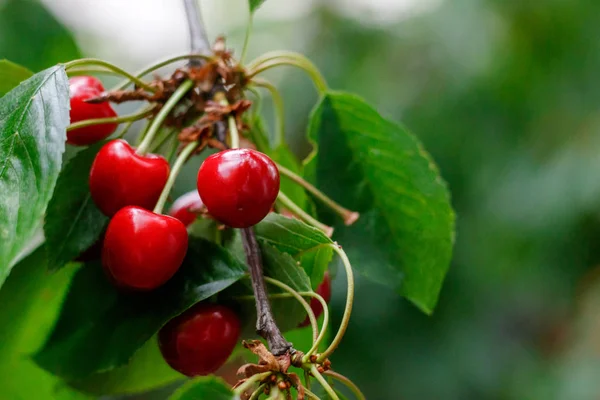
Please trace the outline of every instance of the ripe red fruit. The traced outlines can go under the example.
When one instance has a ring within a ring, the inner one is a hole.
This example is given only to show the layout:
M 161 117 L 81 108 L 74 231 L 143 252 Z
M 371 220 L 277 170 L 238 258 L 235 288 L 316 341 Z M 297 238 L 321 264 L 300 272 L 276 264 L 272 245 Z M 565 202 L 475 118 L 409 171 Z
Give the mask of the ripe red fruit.
M 178 220 L 172 217 L 151 212 L 135 206 L 128 206 L 116 213 L 109 223 L 104 240 L 102 259 L 103 266 L 110 277 L 118 286 L 139 290 L 151 290 L 160 286 L 169 280 L 179 268 L 185 256 L 187 250 L 188 238 L 186 227 Z
M 169 211 L 169 215 L 181 221 L 186 226 L 188 226 L 196 220 L 198 211 L 203 207 L 203 204 L 196 189 L 183 195 L 176 200 L 175 201 Z
M 317 288 L 316 293 L 322 296 L 327 303 L 329 303 L 331 296 L 331 279 L 328 271 L 326 271 L 322 282 Z M 317 318 L 323 313 L 323 308 L 321 302 L 314 298 L 312 298 L 310 304 L 311 308 L 313 312 Z M 305 320 L 298 327 L 304 327 L 310 325 L 310 321 L 307 315 Z
M 158 337 L 160 350 L 166 362 L 174 369 L 187 376 L 208 375 L 218 370 L 227 360 L 232 353 L 240 335 L 240 322 L 236 314 L 228 308 L 221 305 L 198 303 L 190 309 L 168 322 L 159 332 Z
M 91 169 L 89 181 L 91 196 L 98 208 L 107 216 L 111 216 L 125 206 L 135 205 L 149 210 L 153 209 L 167 181 L 170 169 L 167 160 L 161 156 L 152 154 L 142 155 L 137 154 L 134 150 L 126 141 L 120 139 L 111 141 L 102 147 L 96 156 Z
M 280 184 L 279 172 L 273 161 L 263 153 L 250 149 L 233 149 L 220 152 L 210 156 L 203 162 L 198 173 L 197 184 L 198 192 L 208 211 L 214 218 L 227 225 L 237 228 L 244 228 L 254 225 L 259 222 L 268 214 L 278 195 Z
M 89 76 L 80 76 L 69 79 L 70 101 L 70 122 L 73 123 L 90 119 L 116 117 L 117 114 L 108 102 L 97 104 L 86 103 L 85 100 L 99 96 L 104 90 L 101 82 L 96 78 Z M 118 124 L 114 123 L 110 123 L 79 128 L 67 132 L 67 143 L 82 146 L 91 144 L 104 139 L 116 130 Z

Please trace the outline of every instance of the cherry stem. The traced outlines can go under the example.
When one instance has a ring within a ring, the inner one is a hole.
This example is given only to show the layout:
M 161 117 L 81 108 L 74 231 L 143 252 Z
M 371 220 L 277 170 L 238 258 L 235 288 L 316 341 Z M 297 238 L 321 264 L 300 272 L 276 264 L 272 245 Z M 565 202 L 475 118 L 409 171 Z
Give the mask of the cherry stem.
M 82 65 L 86 66 L 90 65 L 95 66 L 101 66 L 106 68 L 122 76 L 126 77 L 129 81 L 133 82 L 138 86 L 146 90 L 154 93 L 157 89 L 149 85 L 138 78 L 134 76 L 122 69 L 114 65 L 103 60 L 91 58 L 86 58 L 72 61 L 65 64 L 64 65 L 67 72 L 74 67 Z
M 271 95 L 273 101 L 275 114 L 275 124 L 276 128 L 275 135 L 275 140 L 272 146 L 276 147 L 284 143 L 285 139 L 285 111 L 284 106 L 283 99 L 280 93 L 274 85 L 265 79 L 256 78 L 252 81 L 255 86 L 263 88 L 269 91 Z
M 248 23 L 246 29 L 244 41 L 241 54 L 239 61 L 239 65 L 243 64 L 249 45 L 249 41 L 251 34 L 253 26 L 253 14 L 254 13 L 250 12 L 249 15 Z
M 121 77 L 122 75 L 120 73 L 104 68 L 98 67 L 100 68 L 87 67 L 89 68 L 75 68 L 69 69 L 68 74 L 70 76 L 88 75 L 95 74 L 103 74 L 117 76 Z M 131 82 L 128 79 L 127 82 Z
M 316 365 L 313 364 L 310 370 L 313 375 L 325 390 L 332 400 L 339 400 L 339 398 L 333 389 L 328 383 L 318 370 Z
M 165 157 L 168 161 L 170 164 L 173 160 L 173 159 L 177 152 L 177 150 L 179 146 L 179 142 L 177 138 L 177 136 L 174 136 L 170 145 L 169 151 L 166 153 Z
M 305 362 L 309 360 L 310 355 L 318 351 L 318 347 L 323 340 L 325 336 L 329 321 L 329 314 L 328 305 L 324 298 L 317 293 L 313 292 L 302 292 L 301 295 L 307 295 L 312 297 L 316 299 L 321 303 L 323 310 L 323 322 L 321 330 L 318 337 L 314 342 L 313 345 L 305 355 L 303 359 Z
M 281 174 L 287 177 L 313 195 L 336 213 L 344 220 L 344 224 L 348 226 L 354 223 L 359 218 L 360 214 L 357 212 L 352 211 L 345 208 L 340 205 L 314 186 L 292 171 L 279 164 L 276 164 Z
M 289 286 L 284 283 L 272 278 L 268 277 L 264 277 L 265 281 L 282 289 L 286 291 L 299 302 L 303 306 L 307 313 L 312 328 L 313 334 L 313 347 L 317 340 L 319 335 L 319 329 L 316 317 L 309 303 L 303 298 L 301 294 Z
M 304 371 L 305 385 L 305 389 L 309 391 L 310 391 L 311 388 L 310 373 L 306 368 Z
M 186 80 L 179 86 L 160 110 L 152 122 L 142 142 L 137 149 L 137 154 L 143 155 L 147 152 L 154 137 L 165 120 L 181 99 L 194 85 L 193 81 L 189 80 Z
M 245 228 L 241 230 L 243 243 L 249 269 L 255 300 L 257 312 L 257 316 L 256 329 L 257 333 L 267 341 L 270 350 L 275 356 L 279 356 L 288 352 L 292 347 L 291 343 L 286 341 L 275 321 L 272 312 L 265 284 L 263 273 L 262 259 L 260 251 L 253 228 Z
M 324 232 L 327 237 L 331 237 L 333 233 L 333 228 L 320 222 L 307 213 L 297 205 L 290 199 L 280 190 L 277 199 L 283 206 L 288 209 L 306 223 Z
M 247 75 L 249 79 L 262 72 L 279 65 L 291 65 L 302 69 L 308 73 L 320 94 L 323 93 L 327 90 L 327 83 L 318 69 L 312 62 L 303 55 L 299 53 L 287 51 L 273 51 L 262 55 L 248 64 L 247 69 Z
M 346 254 L 338 244 L 331 244 L 330 247 L 338 254 L 342 261 L 347 275 L 347 298 L 343 316 L 337 333 L 327 349 L 319 355 L 318 362 L 322 362 L 326 359 L 333 353 L 340 343 L 348 326 L 352 310 L 354 298 L 354 280 L 352 268 L 349 260 Z
M 170 192 L 178 174 L 183 166 L 187 160 L 193 153 L 199 145 L 197 142 L 192 142 L 187 145 L 182 151 L 176 160 L 172 168 L 167 181 L 159 198 L 153 212 L 159 214 L 161 213 L 168 198 Z
M 324 372 L 324 375 L 331 377 L 341 382 L 345 385 L 351 390 L 358 400 L 366 400 L 366 398 L 357 386 L 349 379 L 343 375 L 333 371 L 329 370 Z
M 152 113 L 152 108 L 146 108 L 139 112 L 132 114 L 119 116 L 115 117 L 103 118 L 90 119 L 77 122 L 72 124 L 67 127 L 67 131 L 75 130 L 76 129 L 94 125 L 119 123 L 128 122 L 134 122 L 142 119 L 146 117 Z
M 228 120 L 228 126 L 230 134 L 230 140 L 231 148 L 236 149 L 234 148 L 239 148 L 240 144 L 240 139 L 236 121 L 234 117 L 229 115 Z
M 124 124 L 121 130 L 118 135 L 115 136 L 115 139 L 120 139 L 124 137 L 127 133 L 135 121 L 128 121 L 128 122 Z
M 175 131 L 175 129 L 165 129 L 162 133 L 157 139 L 155 144 L 150 151 L 152 153 L 156 152 L 167 142 L 169 138 L 172 138 Z
M 259 373 L 252 376 L 245 381 L 239 386 L 234 389 L 234 393 L 238 395 L 240 395 L 250 388 L 252 385 L 257 383 L 270 376 L 273 373 L 270 371 L 266 371 L 268 372 Z
M 305 394 L 309 397 L 315 400 L 320 400 L 320 398 L 308 388 L 305 387 Z M 305 382 L 309 382 L 308 380 Z
M 248 400 L 258 400 L 264 389 L 267 385 L 266 383 L 263 383 L 254 391 Z

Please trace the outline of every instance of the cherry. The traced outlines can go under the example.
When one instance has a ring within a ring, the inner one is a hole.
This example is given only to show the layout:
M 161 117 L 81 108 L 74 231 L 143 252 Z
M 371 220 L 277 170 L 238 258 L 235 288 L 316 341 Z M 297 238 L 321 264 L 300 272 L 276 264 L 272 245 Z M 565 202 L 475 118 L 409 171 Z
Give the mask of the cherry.
M 97 154 L 90 172 L 89 183 L 91 196 L 98 208 L 107 216 L 111 216 L 125 206 L 134 205 L 150 210 L 154 208 L 167 181 L 170 169 L 167 161 L 161 156 L 152 154 L 142 155 L 137 154 L 134 150 L 126 141 L 120 139 L 111 141 L 104 145 Z
M 176 199 L 169 211 L 169 215 L 181 221 L 185 226 L 189 226 L 196 220 L 198 211 L 204 206 L 198 194 L 197 190 L 193 190 Z
M 197 184 L 198 192 L 208 211 L 214 218 L 227 225 L 237 228 L 244 228 L 254 225 L 262 220 L 270 211 L 278 195 L 280 184 L 279 172 L 273 161 L 263 153 L 250 149 L 230 149 L 209 156 L 202 164 L 198 173 Z
M 139 290 L 151 290 L 160 286 L 170 279 L 181 266 L 187 250 L 188 236 L 186 228 L 180 221 L 172 217 L 155 213 L 136 206 L 128 206 L 116 213 L 109 223 L 104 240 L 102 255 L 102 263 L 105 270 L 116 285 L 121 287 Z
M 70 117 L 71 123 L 82 121 L 90 119 L 116 117 L 117 114 L 108 102 L 97 104 L 92 104 L 84 101 L 99 96 L 104 90 L 102 84 L 97 78 L 89 76 L 79 76 L 69 79 L 70 101 Z M 116 130 L 118 124 L 114 123 L 109 123 L 79 128 L 67 132 L 67 143 L 80 146 L 88 145 L 104 139 Z
M 158 337 L 160 350 L 166 362 L 174 369 L 187 376 L 207 375 L 215 372 L 224 364 L 232 353 L 240 335 L 241 324 L 236 314 L 225 306 L 212 304 L 198 303 L 187 311 L 168 322 L 159 332 Z
M 329 303 L 331 296 L 331 279 L 328 271 L 325 271 L 324 278 L 320 285 L 317 288 L 316 293 L 322 296 L 325 301 Z M 312 298 L 310 304 L 311 308 L 313 312 L 317 318 L 323 313 L 323 308 L 321 302 L 314 298 Z M 310 325 L 310 321 L 307 315 L 305 320 L 298 327 L 304 327 Z

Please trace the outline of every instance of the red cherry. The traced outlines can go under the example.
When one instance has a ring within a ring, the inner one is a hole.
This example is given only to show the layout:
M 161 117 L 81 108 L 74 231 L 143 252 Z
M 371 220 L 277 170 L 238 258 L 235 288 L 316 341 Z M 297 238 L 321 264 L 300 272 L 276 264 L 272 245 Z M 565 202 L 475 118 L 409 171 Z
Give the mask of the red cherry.
M 160 286 L 170 279 L 179 268 L 185 256 L 187 250 L 188 238 L 186 227 L 178 220 L 172 217 L 151 212 L 136 206 L 128 206 L 116 213 L 109 223 L 105 237 L 102 255 L 103 266 L 117 286 L 139 290 L 151 290 Z
M 181 221 L 186 226 L 188 226 L 196 220 L 198 211 L 204 206 L 198 194 L 197 190 L 193 190 L 176 199 L 169 211 L 169 215 Z
M 73 123 L 90 119 L 116 117 L 117 114 L 108 102 L 97 104 L 86 103 L 85 100 L 99 96 L 104 90 L 102 84 L 98 79 L 88 76 L 73 77 L 69 80 L 70 98 L 70 122 Z M 67 143 L 82 146 L 91 144 L 104 139 L 116 130 L 118 124 L 114 123 L 110 123 L 79 128 L 67 132 Z
M 327 303 L 329 303 L 331 296 L 331 279 L 328 271 L 326 271 L 322 282 L 317 288 L 316 293 L 322 296 Z M 323 308 L 321 302 L 314 298 L 312 298 L 310 304 L 311 308 L 313 312 L 317 318 L 323 313 Z M 305 320 L 298 327 L 304 327 L 310 325 L 310 321 L 307 315 Z
M 107 216 L 111 216 L 125 206 L 135 205 L 149 210 L 153 209 L 167 181 L 170 169 L 167 161 L 161 156 L 152 154 L 142 155 L 137 154 L 134 150 L 126 141 L 120 139 L 111 141 L 104 145 L 97 154 L 91 169 L 89 181 L 91 196 L 98 208 Z
M 210 156 L 205 160 L 199 169 L 197 183 L 198 192 L 208 211 L 214 218 L 227 225 L 237 228 L 244 228 L 254 225 L 259 222 L 268 214 L 278 195 L 280 184 L 279 172 L 273 161 L 263 153 L 250 149 L 233 149 L 220 152 Z
M 215 372 L 224 364 L 232 353 L 240 335 L 240 322 L 236 314 L 228 308 L 221 305 L 198 303 L 187 311 L 168 322 L 159 332 L 158 337 L 160 350 L 166 362 L 174 369 L 187 376 L 207 375 Z

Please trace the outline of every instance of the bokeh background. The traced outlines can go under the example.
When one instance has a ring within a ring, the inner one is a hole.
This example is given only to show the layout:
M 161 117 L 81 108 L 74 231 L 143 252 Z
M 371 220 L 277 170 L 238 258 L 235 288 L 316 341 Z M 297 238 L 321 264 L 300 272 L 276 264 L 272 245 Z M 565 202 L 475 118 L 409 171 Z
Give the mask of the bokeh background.
M 495 399 L 591 400 L 600 398 L 600 183 L 600 4 L 598 0 L 330 0 L 312 1 L 268 0 L 256 15 L 249 56 L 282 48 L 304 52 L 321 68 L 331 87 L 360 94 L 392 120 L 402 121 L 425 143 L 449 184 L 459 220 L 454 259 L 434 315 L 429 318 L 391 291 L 358 278 L 354 316 L 345 340 L 333 359 L 335 368 L 353 379 L 370 399 L 442 400 Z M 132 71 L 167 56 L 188 51 L 188 38 L 181 2 L 172 0 L 0 0 L 0 55 L 35 71 L 82 55 L 104 58 Z M 269 75 L 285 96 L 288 139 L 300 157 L 309 149 L 303 138 L 308 114 L 317 99 L 308 79 L 297 70 L 285 69 Z M 248 14 L 245 0 L 200 0 L 211 39 L 223 33 L 239 55 Z M 341 316 L 345 287 L 343 279 L 335 283 L 332 310 L 336 322 Z M 192 188 L 193 174 L 188 172 L 175 189 L 180 193 Z M 273 113 L 267 98 L 265 116 Z M 158 393 L 139 399 L 165 398 Z

